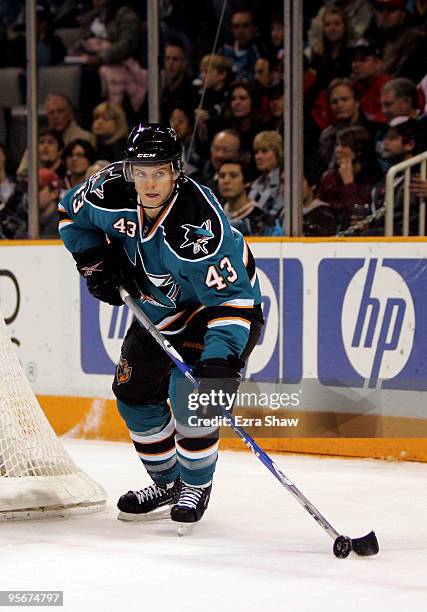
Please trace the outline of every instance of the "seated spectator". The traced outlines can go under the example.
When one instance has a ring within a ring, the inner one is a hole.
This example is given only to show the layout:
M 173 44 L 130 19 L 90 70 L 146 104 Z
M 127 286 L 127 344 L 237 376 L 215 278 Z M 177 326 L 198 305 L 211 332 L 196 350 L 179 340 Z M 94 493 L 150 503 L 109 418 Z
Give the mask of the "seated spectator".
M 194 92 L 191 80 L 187 74 L 188 59 L 183 44 L 177 41 L 166 42 L 164 54 L 164 68 L 162 72 L 162 87 L 160 103 L 161 115 L 162 119 L 166 121 L 170 116 L 173 110 L 177 106 L 188 108 L 195 107 Z
M 81 25 L 81 38 L 74 46 L 70 53 L 78 55 L 83 62 L 82 83 L 82 111 L 86 114 L 91 111 L 99 100 L 99 89 L 101 80 L 103 95 L 111 102 L 122 105 L 126 93 L 134 112 L 138 111 L 146 97 L 147 87 L 147 73 L 141 66 L 145 55 L 141 22 L 135 11 L 118 0 L 92 0 L 92 9 L 83 17 Z
M 0 143 L 0 210 L 4 207 L 6 203 L 15 190 L 16 184 L 8 174 L 6 166 L 7 159 L 5 147 Z
M 259 207 L 266 212 L 275 216 L 280 212 L 284 205 L 283 198 L 280 188 L 280 171 L 283 160 L 283 141 L 281 137 L 277 132 L 271 131 L 262 131 L 256 135 L 253 145 L 256 166 L 260 176 L 252 183 L 249 194 L 249 197 L 254 200 Z
M 271 119 L 268 123 L 268 127 L 276 131 L 284 139 L 284 85 L 283 81 L 278 81 L 269 88 L 270 110 Z
M 78 138 L 86 140 L 93 145 L 95 137 L 89 132 L 82 129 L 76 122 L 71 102 L 65 95 L 58 93 L 50 93 L 47 97 L 45 103 L 45 109 L 47 117 L 48 127 L 59 132 L 65 145 Z M 28 171 L 28 162 L 27 151 L 25 151 L 17 170 L 17 175 L 26 175 Z
M 309 67 L 309 63 L 307 58 L 303 55 L 303 65 L 304 75 L 303 86 L 304 90 L 303 105 L 303 112 L 304 116 L 303 123 L 303 131 L 304 155 L 306 159 L 311 158 L 317 150 L 321 131 L 317 122 L 317 102 L 320 93 L 324 94 L 319 85 L 316 72 Z M 328 114 L 332 115 L 328 104 L 324 104 Z M 325 127 L 329 126 L 333 119 L 325 121 Z M 282 135 L 284 138 L 284 129 Z
M 427 43 L 426 35 L 422 28 L 414 27 L 408 10 L 406 0 L 375 0 L 375 21 L 368 35 L 370 39 L 375 40 L 381 49 L 384 62 L 384 71 L 392 77 L 407 77 L 417 83 L 426 73 Z
M 198 151 L 198 143 L 196 138 L 192 139 L 193 133 L 193 124 L 191 120 L 191 113 L 185 109 L 176 107 L 172 112 L 168 122 L 177 134 L 183 146 L 183 170 L 185 175 L 194 177 L 196 175 L 201 171 L 202 163 L 202 159 Z
M 266 57 L 261 57 L 256 61 L 255 68 L 255 79 L 256 95 L 260 98 L 261 102 L 260 103 L 262 115 L 266 121 L 271 117 L 270 102 L 269 93 L 270 95 L 270 88 L 273 83 L 272 66 L 271 58 Z
M 418 92 L 415 83 L 405 77 L 401 77 L 390 80 L 382 87 L 380 99 L 382 111 L 388 123 L 397 117 L 404 116 L 418 120 L 425 120 L 425 115 L 418 108 Z
M 37 67 L 53 66 L 61 64 L 66 54 L 66 50 L 61 38 L 54 33 L 53 18 L 48 2 L 39 0 L 36 4 L 36 28 L 37 50 Z M 14 24 L 9 28 L 7 37 L 1 46 L 2 53 L 9 59 L 6 65 L 10 66 L 26 68 L 26 47 L 25 24 L 25 9 L 23 9 Z
M 355 39 L 364 37 L 371 23 L 374 11 L 372 6 L 370 0 L 353 0 L 335 1 L 333 0 L 327 4 L 338 4 L 343 8 L 348 20 L 350 35 L 350 39 Z M 315 48 L 319 45 L 322 34 L 322 24 L 323 14 L 326 8 L 324 5 L 319 11 L 316 17 L 312 20 L 308 34 L 308 40 L 310 45 Z
M 248 196 L 247 192 L 249 181 L 249 170 L 246 162 L 241 159 L 237 158 L 236 159 L 224 160 L 219 167 L 218 174 L 218 189 L 224 203 L 224 211 L 232 226 L 238 230 L 244 235 L 260 236 L 283 235 L 276 216 L 265 212 L 252 200 Z
M 271 19 L 270 40 L 267 46 L 268 53 L 271 59 L 273 66 L 278 60 L 279 62 L 283 61 L 284 51 L 283 47 L 284 45 L 284 27 L 283 18 L 282 14 L 278 13 L 274 13 Z
M 229 129 L 223 129 L 216 133 L 212 141 L 210 149 L 210 157 L 203 169 L 200 182 L 212 189 L 218 197 L 218 192 L 217 185 L 218 177 L 217 173 L 220 165 L 224 160 L 238 157 L 241 153 L 242 138 L 239 132 Z
M 381 108 L 380 93 L 383 86 L 389 81 L 391 77 L 383 72 L 383 62 L 381 58 L 381 53 L 379 49 L 364 39 L 359 39 L 352 48 L 352 77 L 354 84 L 354 89 L 359 102 L 360 109 L 368 120 L 382 123 L 386 123 L 386 118 L 382 112 Z
M 61 133 L 64 144 L 66 145 L 77 138 L 87 140 L 90 144 L 94 145 L 94 136 L 89 132 L 83 129 L 77 124 L 71 102 L 65 95 L 58 93 L 50 93 L 47 97 L 45 103 L 45 109 L 49 128 L 56 130 Z
M 39 189 L 39 237 L 47 239 L 58 237 L 58 225 L 59 219 L 57 208 L 59 202 L 61 186 L 61 181 L 56 173 L 46 168 L 40 168 L 38 177 Z M 26 181 L 23 181 L 8 200 L 4 209 L 0 211 L 0 237 L 8 239 L 23 239 L 28 238 L 28 191 Z
M 202 104 L 201 108 L 197 108 L 194 112 L 197 119 L 198 129 L 198 136 L 201 141 L 207 141 L 212 139 L 214 129 L 224 109 L 228 93 L 228 83 L 231 70 L 231 62 L 226 58 L 219 55 L 211 54 L 203 57 L 200 63 L 200 68 L 201 86 L 197 94 L 196 105 Z
M 317 174 L 312 174 L 306 169 L 304 174 L 303 183 L 303 208 L 302 212 L 303 216 L 302 222 L 303 226 L 303 235 L 309 237 L 332 236 L 336 234 L 338 223 L 335 212 L 329 203 L 323 201 L 316 197 L 316 192 L 318 179 Z
M 271 60 L 267 57 L 259 57 L 255 64 L 255 80 L 262 91 L 265 93 L 272 84 L 271 64 Z
M 227 108 L 224 113 L 224 125 L 239 132 L 242 136 L 242 149 L 250 154 L 254 137 L 260 131 L 265 127 L 265 122 L 263 119 L 260 106 L 260 100 L 257 94 L 253 83 L 239 81 L 230 86 L 230 95 Z
M 38 141 L 39 165 L 56 173 L 62 181 L 64 179 L 66 170 L 62 155 L 64 146 L 61 134 L 58 131 L 46 128 L 40 131 Z
M 420 152 L 419 130 L 420 126 L 416 120 L 403 117 L 399 117 L 392 120 L 385 136 L 383 156 L 389 163 L 389 167 L 413 157 Z M 412 171 L 410 187 L 410 204 L 409 231 L 410 235 L 418 235 L 419 211 L 419 198 L 427 196 L 427 181 L 420 178 L 417 170 Z M 404 174 L 397 174 L 394 180 L 394 235 L 402 235 L 403 227 L 404 178 Z M 371 212 L 381 212 L 385 201 L 385 177 L 372 189 Z M 383 214 L 377 219 L 363 229 L 362 235 L 384 235 L 385 229 L 385 218 Z
M 427 117 L 417 108 L 418 96 L 416 85 L 411 80 L 402 77 L 391 80 L 385 84 L 381 91 L 381 103 L 382 111 L 385 116 L 388 123 L 377 135 L 376 140 L 376 146 L 377 158 L 383 172 L 387 171 L 390 165 L 389 159 L 383 156 L 384 139 L 387 132 L 388 128 L 392 121 L 400 117 L 407 117 L 415 120 L 420 123 L 420 134 L 424 133 L 424 137 L 420 136 L 420 144 L 421 148 L 427 149 Z
M 338 132 L 348 127 L 355 126 L 360 126 L 366 128 L 373 136 L 377 131 L 380 125 L 374 122 L 369 122 L 364 115 L 360 112 L 358 99 L 357 101 L 352 82 L 347 79 L 335 79 L 329 86 L 328 91 L 329 103 L 334 115 L 334 122 L 322 131 L 319 140 L 319 160 L 325 169 L 334 167 L 335 163 L 335 151 L 336 139 Z
M 380 174 L 375 159 L 374 150 L 369 132 L 364 127 L 354 126 L 342 130 L 337 134 L 336 153 L 336 161 L 335 168 L 327 171 L 322 177 L 319 192 L 319 198 L 332 206 L 337 213 L 340 221 L 340 229 L 344 229 L 349 226 L 351 218 L 357 207 L 366 207 L 370 200 L 372 187 L 378 181 Z
M 95 151 L 91 144 L 85 140 L 77 139 L 67 145 L 64 151 L 64 158 L 67 170 L 64 182 L 65 189 L 69 189 L 79 184 L 85 180 L 85 176 L 89 166 L 95 161 Z
M 321 20 L 321 36 L 314 47 L 310 48 L 306 51 L 310 62 L 310 67 L 316 71 L 319 84 L 322 88 L 326 89 L 332 79 L 342 77 L 349 77 L 351 70 L 351 53 L 349 47 L 350 36 L 348 20 L 346 13 L 340 8 L 336 6 L 328 6 L 324 8 Z
M 111 162 L 118 161 L 123 158 L 123 153 L 129 131 L 125 113 L 122 107 L 108 102 L 102 102 L 94 108 L 93 115 L 92 132 L 95 137 L 95 147 L 97 155 L 101 158 L 107 159 Z
M 226 57 L 231 61 L 234 80 L 253 80 L 255 77 L 255 64 L 260 54 L 255 42 L 257 32 L 252 11 L 245 9 L 236 9 L 231 15 L 231 28 L 233 36 L 233 40 L 232 44 L 224 44 L 220 50 L 219 54 Z

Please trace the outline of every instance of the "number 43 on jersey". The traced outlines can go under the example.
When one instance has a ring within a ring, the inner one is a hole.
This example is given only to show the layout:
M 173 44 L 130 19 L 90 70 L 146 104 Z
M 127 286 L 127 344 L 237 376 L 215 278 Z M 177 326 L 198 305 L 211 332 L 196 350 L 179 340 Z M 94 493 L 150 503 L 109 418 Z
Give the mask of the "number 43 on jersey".
M 209 266 L 205 279 L 206 286 L 210 288 L 214 287 L 215 289 L 219 291 L 227 288 L 228 284 L 232 284 L 238 279 L 238 275 L 231 263 L 228 257 L 223 257 L 219 264 L 220 271 L 218 271 L 217 267 L 213 264 Z M 227 273 L 227 276 L 224 275 L 224 269 Z

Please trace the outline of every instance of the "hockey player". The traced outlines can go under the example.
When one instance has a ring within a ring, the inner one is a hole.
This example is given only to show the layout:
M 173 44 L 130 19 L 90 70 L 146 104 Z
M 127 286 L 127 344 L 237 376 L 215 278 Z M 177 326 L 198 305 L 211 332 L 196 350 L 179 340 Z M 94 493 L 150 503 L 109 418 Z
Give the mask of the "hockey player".
M 181 353 L 201 382 L 204 392 L 219 379 L 236 390 L 240 377 L 240 371 L 258 339 L 262 323 L 259 288 L 253 256 L 240 234 L 232 229 L 212 192 L 181 173 L 182 147 L 173 129 L 154 124 L 136 126 L 129 135 L 124 161 L 111 164 L 80 185 L 69 191 L 59 206 L 61 237 L 77 263 L 77 269 L 86 280 L 89 292 L 98 299 L 113 305 L 122 305 L 118 286 L 123 285 L 157 327 Z M 179 391 L 182 374 L 138 322 L 134 321 L 125 336 L 113 384 L 119 411 L 126 423 L 136 450 L 154 484 L 138 491 L 129 491 L 118 500 L 119 519 L 138 520 L 161 506 L 172 505 L 171 519 L 188 524 L 200 520 L 208 504 L 217 457 L 219 432 L 216 426 L 189 426 L 187 396 Z

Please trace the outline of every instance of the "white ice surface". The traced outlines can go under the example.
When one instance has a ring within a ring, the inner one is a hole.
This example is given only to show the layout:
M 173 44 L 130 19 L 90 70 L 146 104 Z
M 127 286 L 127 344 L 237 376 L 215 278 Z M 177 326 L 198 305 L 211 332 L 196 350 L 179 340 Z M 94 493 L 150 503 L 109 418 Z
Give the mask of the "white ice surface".
M 130 524 L 117 521 L 115 504 L 119 495 L 131 488 L 140 488 L 148 482 L 130 444 L 92 441 L 66 440 L 65 445 L 77 463 L 106 488 L 109 494 L 108 508 L 102 513 L 64 520 L 0 523 L 1 589 L 64 590 L 64 610 L 113 612 L 202 611 L 285 611 L 366 612 L 427 612 L 427 465 L 363 460 L 324 459 L 315 457 L 279 455 L 274 457 L 281 468 L 340 532 L 355 538 L 375 529 L 380 543 L 380 554 L 372 558 L 359 558 L 353 554 L 346 560 L 336 559 L 332 553 L 332 541 L 305 511 L 252 454 L 239 452 L 221 452 L 209 509 L 191 536 L 178 538 L 173 523 Z

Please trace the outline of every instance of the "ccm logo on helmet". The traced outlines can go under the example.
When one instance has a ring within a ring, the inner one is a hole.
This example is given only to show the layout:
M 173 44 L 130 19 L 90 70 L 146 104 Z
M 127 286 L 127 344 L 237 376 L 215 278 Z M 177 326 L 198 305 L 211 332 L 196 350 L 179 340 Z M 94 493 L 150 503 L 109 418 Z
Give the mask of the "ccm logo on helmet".
M 152 158 L 156 157 L 156 154 L 154 153 L 141 153 L 136 155 L 139 159 L 140 157 L 147 158 Z

